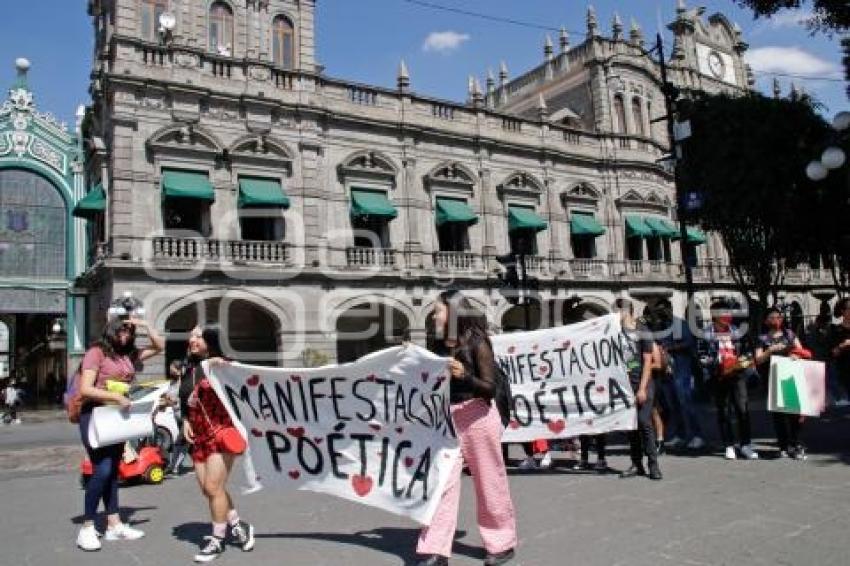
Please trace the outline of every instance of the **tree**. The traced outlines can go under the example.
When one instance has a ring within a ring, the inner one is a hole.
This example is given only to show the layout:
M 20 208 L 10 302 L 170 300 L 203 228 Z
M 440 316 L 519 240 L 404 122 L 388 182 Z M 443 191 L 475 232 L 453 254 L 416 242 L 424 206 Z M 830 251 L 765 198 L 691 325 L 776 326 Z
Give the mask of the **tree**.
M 775 99 L 754 93 L 746 96 L 702 95 L 693 101 L 688 112 L 692 130 L 692 136 L 683 142 L 683 158 L 680 164 L 680 178 L 686 191 L 703 192 L 702 207 L 690 218 L 707 229 L 719 233 L 729 255 L 733 278 L 744 297 L 754 291 L 761 307 L 776 301 L 778 289 L 782 284 L 789 266 L 807 259 L 813 245 L 809 225 L 818 214 L 813 185 L 805 175 L 805 167 L 829 132 L 829 125 L 815 112 L 815 105 L 806 97 L 797 100 Z
M 772 16 L 784 9 L 799 9 L 810 4 L 812 5 L 812 19 L 808 23 L 808 27 L 813 31 L 819 31 L 827 33 L 840 32 L 850 29 L 850 2 L 845 0 L 736 0 L 738 5 L 752 9 L 756 18 Z

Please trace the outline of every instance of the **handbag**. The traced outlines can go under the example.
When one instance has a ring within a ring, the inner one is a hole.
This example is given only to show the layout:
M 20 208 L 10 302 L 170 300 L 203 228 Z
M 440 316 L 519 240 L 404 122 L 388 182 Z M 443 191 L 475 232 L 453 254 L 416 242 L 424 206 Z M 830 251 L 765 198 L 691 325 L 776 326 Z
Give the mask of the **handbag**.
M 221 451 L 235 455 L 241 455 L 247 450 L 247 442 L 235 426 L 231 425 L 220 425 L 214 428 L 202 401 L 198 397 L 198 403 L 210 428 L 213 429 L 213 435 L 215 443 Z

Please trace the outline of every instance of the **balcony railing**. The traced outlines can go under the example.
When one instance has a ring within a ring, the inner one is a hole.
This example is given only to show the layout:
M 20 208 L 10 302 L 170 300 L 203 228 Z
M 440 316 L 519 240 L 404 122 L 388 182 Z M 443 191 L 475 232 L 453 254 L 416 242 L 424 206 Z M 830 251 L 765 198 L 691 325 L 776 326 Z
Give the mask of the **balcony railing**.
M 545 259 L 543 256 L 529 255 L 525 256 L 526 270 L 529 272 L 535 273 L 543 271 L 545 267 Z
M 642 275 L 645 271 L 644 266 L 644 262 L 641 260 L 626 260 L 626 273 L 629 275 Z
M 289 249 L 288 243 L 277 241 L 233 240 L 218 240 L 198 238 L 184 238 L 164 236 L 153 238 L 152 242 L 153 260 L 160 260 L 186 262 L 209 261 L 222 261 L 254 263 L 280 264 L 287 263 L 289 259 Z
M 579 277 L 601 277 L 606 275 L 608 271 L 606 262 L 602 260 L 588 259 L 572 259 L 570 262 L 571 269 L 574 276 Z
M 433 259 L 435 269 L 446 271 L 454 271 L 467 272 L 475 270 L 477 266 L 476 255 L 468 252 L 434 252 Z
M 346 251 L 347 265 L 351 267 L 394 267 L 396 264 L 395 250 L 382 248 L 358 247 L 348 247 Z

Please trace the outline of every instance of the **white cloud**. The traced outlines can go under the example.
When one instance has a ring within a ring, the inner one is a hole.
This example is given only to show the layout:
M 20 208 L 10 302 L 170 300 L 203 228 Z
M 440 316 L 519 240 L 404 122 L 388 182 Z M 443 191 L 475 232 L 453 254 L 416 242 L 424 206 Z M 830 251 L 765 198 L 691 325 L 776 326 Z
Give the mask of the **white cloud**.
M 813 13 L 809 10 L 786 10 L 778 13 L 765 19 L 764 22 L 769 28 L 776 29 L 799 27 L 805 26 L 809 20 L 813 18 Z
M 440 32 L 431 32 L 426 38 L 422 46 L 423 51 L 430 52 L 447 53 L 456 49 L 463 43 L 471 39 L 471 35 L 452 31 L 442 31 Z
M 829 77 L 840 78 L 842 74 L 840 66 L 836 63 L 821 58 L 799 47 L 766 46 L 752 49 L 746 55 L 746 60 L 752 67 L 754 71 L 759 72 L 789 74 L 816 77 Z

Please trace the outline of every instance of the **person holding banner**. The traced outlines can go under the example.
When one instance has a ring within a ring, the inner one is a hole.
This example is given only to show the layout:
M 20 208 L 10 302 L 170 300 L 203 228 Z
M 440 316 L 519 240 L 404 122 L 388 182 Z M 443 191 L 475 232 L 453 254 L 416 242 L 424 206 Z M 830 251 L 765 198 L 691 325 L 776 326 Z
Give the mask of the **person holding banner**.
M 832 356 L 835 361 L 835 369 L 839 382 L 844 389 L 846 394 L 850 399 L 850 297 L 844 297 L 836 303 L 833 314 L 837 318 L 841 319 L 839 323 L 833 326 L 831 334 L 831 352 Z
M 496 390 L 495 358 L 489 337 L 485 318 L 474 310 L 468 299 L 454 289 L 441 294 L 435 306 L 434 319 L 437 341 L 436 354 L 453 357 L 449 367 L 452 379 L 450 392 L 451 412 L 462 454 L 452 471 L 430 525 L 421 531 L 416 552 L 421 556 L 416 566 L 447 566 L 456 529 L 461 483 L 461 474 L 464 462 L 469 466 L 476 492 L 478 524 L 487 554 L 484 562 L 485 566 L 496 566 L 507 563 L 514 557 L 517 540 L 514 510 L 501 449 L 502 424 L 497 407 L 492 401 Z
M 106 404 L 116 404 L 125 409 L 130 408 L 130 401 L 119 389 L 127 389 L 126 384 L 131 383 L 144 361 L 160 353 L 164 347 L 164 339 L 141 319 L 119 318 L 109 321 L 105 326 L 101 339 L 87 350 L 80 367 L 79 390 L 82 401 L 79 418 L 79 427 L 82 443 L 92 464 L 93 474 L 86 484 L 84 504 L 84 522 L 78 533 L 76 544 L 83 551 L 95 551 L 101 548 L 100 536 L 95 527 L 95 520 L 99 503 L 103 501 L 107 517 L 107 527 L 104 537 L 107 541 L 140 539 L 145 533 L 124 523 L 119 516 L 118 483 L 118 470 L 124 448 L 124 442 L 92 449 L 89 440 L 89 429 L 94 408 Z M 140 351 L 135 344 L 136 332 L 139 327 L 147 328 L 150 346 Z
M 255 544 L 254 527 L 241 519 L 226 488 L 227 483 L 235 458 L 246 450 L 247 444 L 233 423 L 229 414 L 209 382 L 201 364 L 206 361 L 211 365 L 225 363 L 220 344 L 220 329 L 215 324 L 192 330 L 188 344 L 188 359 L 180 384 L 179 391 L 184 437 L 191 444 L 190 453 L 201 492 L 207 498 L 212 520 L 212 534 L 203 538 L 205 543 L 193 559 L 198 563 L 212 562 L 223 553 L 228 526 L 236 543 L 245 552 L 253 550 Z
M 803 348 L 798 338 L 793 331 L 785 327 L 784 317 L 779 309 L 773 307 L 767 310 L 765 318 L 765 325 L 767 332 L 759 337 L 755 353 L 755 361 L 757 365 L 768 364 L 772 355 L 785 356 L 795 360 L 802 358 L 810 358 L 811 354 Z M 803 461 L 807 459 L 804 447 L 799 440 L 802 427 L 803 416 L 778 412 L 773 412 L 772 416 L 777 436 L 777 441 L 781 456 Z
M 628 433 L 630 445 L 631 466 L 620 474 L 622 478 L 648 475 L 643 464 L 643 455 L 647 457 L 650 479 L 658 481 L 663 478 L 658 462 L 658 455 L 652 422 L 655 388 L 652 378 L 652 371 L 657 364 L 656 360 L 655 345 L 649 329 L 635 319 L 633 303 L 629 299 L 621 298 L 615 301 L 614 310 L 620 313 L 623 335 L 628 345 L 628 351 L 624 353 L 630 383 L 634 391 L 637 405 L 637 429 Z

